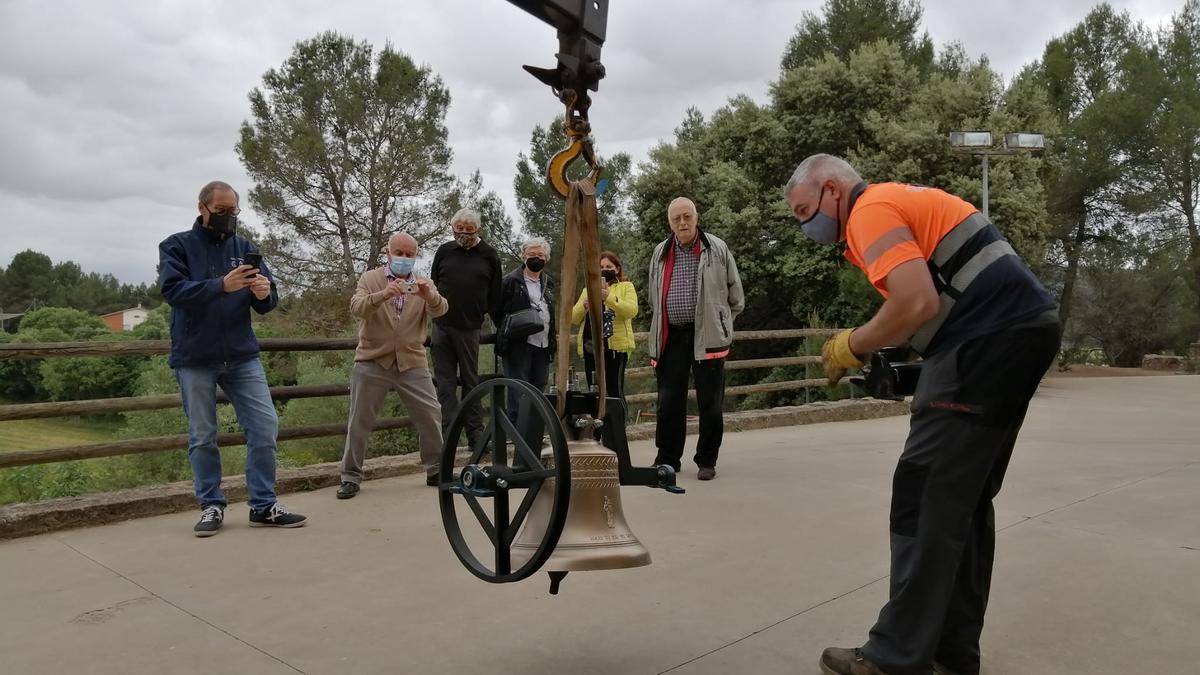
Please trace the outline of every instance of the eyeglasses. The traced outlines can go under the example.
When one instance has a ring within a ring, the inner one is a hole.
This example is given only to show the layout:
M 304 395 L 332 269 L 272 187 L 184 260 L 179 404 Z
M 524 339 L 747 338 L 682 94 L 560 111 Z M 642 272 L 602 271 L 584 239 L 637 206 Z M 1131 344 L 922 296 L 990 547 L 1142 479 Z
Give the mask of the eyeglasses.
M 215 209 L 209 208 L 210 213 L 214 215 L 230 215 L 235 217 L 240 215 L 240 208 L 236 207 L 230 208 L 221 208 Z
M 474 228 L 470 229 L 456 225 L 452 226 L 453 232 L 457 234 L 466 234 L 471 235 L 475 234 L 479 232 L 479 228 Z

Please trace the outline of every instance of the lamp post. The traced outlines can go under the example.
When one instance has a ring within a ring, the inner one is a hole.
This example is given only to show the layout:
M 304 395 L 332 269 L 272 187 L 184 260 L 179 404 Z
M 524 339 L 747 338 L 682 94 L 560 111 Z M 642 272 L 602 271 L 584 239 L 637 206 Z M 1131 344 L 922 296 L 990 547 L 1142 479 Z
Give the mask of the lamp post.
M 1011 133 L 1005 134 L 1002 148 L 994 148 L 993 134 L 989 131 L 956 131 L 949 134 L 950 145 L 958 151 L 981 157 L 982 161 L 982 179 L 981 210 L 984 217 L 990 220 L 989 213 L 989 159 L 993 156 L 1007 156 L 1025 152 L 1039 151 L 1044 149 L 1044 138 L 1043 134 L 1025 133 Z

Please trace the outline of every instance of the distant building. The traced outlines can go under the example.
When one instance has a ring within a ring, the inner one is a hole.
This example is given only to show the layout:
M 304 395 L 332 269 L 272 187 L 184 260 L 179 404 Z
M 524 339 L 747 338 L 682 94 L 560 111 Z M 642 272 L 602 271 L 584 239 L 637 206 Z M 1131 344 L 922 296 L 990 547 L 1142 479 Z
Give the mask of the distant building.
M 16 320 L 20 319 L 25 313 L 5 313 L 0 308 L 0 331 L 9 331 L 10 328 L 14 328 L 17 324 Z
M 102 315 L 102 319 L 110 330 L 115 331 L 125 331 L 130 330 L 146 321 L 148 317 L 148 311 L 139 304 L 137 307 L 114 312 Z

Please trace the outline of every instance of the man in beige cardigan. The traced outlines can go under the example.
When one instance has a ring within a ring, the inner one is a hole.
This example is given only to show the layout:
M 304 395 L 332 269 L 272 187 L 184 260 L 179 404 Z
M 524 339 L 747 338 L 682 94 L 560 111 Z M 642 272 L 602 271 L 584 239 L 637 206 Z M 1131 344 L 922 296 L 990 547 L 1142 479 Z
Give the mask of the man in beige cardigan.
M 341 486 L 336 494 L 339 499 L 351 499 L 359 491 L 370 433 L 389 390 L 397 391 L 419 436 L 420 454 L 428 485 L 436 485 L 442 441 L 441 410 L 428 365 L 424 344 L 429 319 L 447 313 L 448 304 L 430 280 L 413 273 L 418 247 L 416 240 L 408 234 L 396 233 L 388 240 L 386 265 L 366 272 L 360 278 L 350 304 L 351 313 L 358 319 L 358 340 L 350 386 L 351 402 L 344 454 L 341 465 Z

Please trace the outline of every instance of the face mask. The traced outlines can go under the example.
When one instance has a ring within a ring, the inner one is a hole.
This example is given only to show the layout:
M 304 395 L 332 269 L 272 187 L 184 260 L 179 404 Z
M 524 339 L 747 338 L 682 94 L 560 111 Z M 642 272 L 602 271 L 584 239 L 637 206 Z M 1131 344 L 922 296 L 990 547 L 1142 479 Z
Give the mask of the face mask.
M 394 277 L 407 278 L 412 271 L 416 262 L 415 258 L 403 257 L 390 257 L 389 270 Z
M 536 257 L 532 257 L 525 260 L 525 265 L 531 272 L 539 272 L 544 269 L 546 262 L 544 259 Z
M 614 270 L 602 270 L 601 275 L 608 284 L 613 284 L 617 282 L 617 272 Z
M 209 211 L 208 227 L 217 232 L 225 234 L 232 234 L 236 228 L 237 218 L 232 214 L 227 212 L 223 213 L 217 213 Z
M 834 244 L 838 242 L 840 233 L 840 226 L 837 219 L 820 211 L 820 207 L 824 193 L 824 187 L 820 195 L 817 207 L 812 216 L 800 223 L 803 233 L 815 242 L 823 244 Z M 840 198 L 837 204 L 840 208 Z
M 472 246 L 476 238 L 475 233 L 455 233 L 454 237 L 459 246 L 465 248 Z

